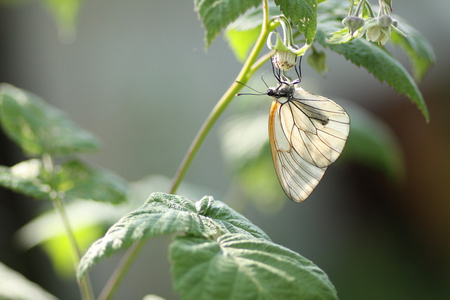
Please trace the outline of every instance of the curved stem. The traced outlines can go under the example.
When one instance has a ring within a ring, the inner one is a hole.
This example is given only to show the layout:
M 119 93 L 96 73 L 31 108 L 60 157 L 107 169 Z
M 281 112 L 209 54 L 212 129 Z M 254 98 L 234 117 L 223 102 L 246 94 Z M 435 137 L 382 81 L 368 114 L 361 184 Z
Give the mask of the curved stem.
M 74 269 L 77 270 L 77 265 L 80 260 L 82 253 L 71 227 L 63 204 L 63 200 L 57 196 L 52 201 L 55 209 L 59 214 L 64 225 L 65 230 L 70 244 L 74 261 Z M 82 299 L 87 300 L 91 300 L 95 298 L 93 292 L 91 283 L 88 274 L 80 280 L 79 285 L 81 296 L 82 294 Z
M 210 130 L 224 110 L 231 102 L 234 98 L 236 94 L 243 86 L 237 82 L 247 83 L 248 79 L 252 76 L 256 69 L 252 67 L 264 45 L 269 33 L 269 18 L 268 13 L 267 0 L 263 0 L 263 21 L 261 33 L 255 45 L 237 77 L 233 83 L 221 98 L 211 112 L 199 130 L 187 152 L 173 180 L 168 193 L 175 193 L 184 177 L 191 163 L 197 152 Z
M 189 167 L 205 138 L 219 117 L 234 98 L 237 93 L 243 86 L 235 81 L 247 83 L 249 79 L 254 73 L 270 56 L 266 55 L 255 63 L 267 39 L 269 33 L 271 29 L 269 25 L 269 18 L 267 0 L 263 0 L 263 20 L 262 29 L 257 41 L 240 72 L 233 83 L 219 100 L 199 130 L 188 150 L 176 173 L 169 189 L 169 193 L 175 193 L 183 179 Z M 146 241 L 141 240 L 128 249 L 116 269 L 111 276 L 101 293 L 99 300 L 111 299 L 113 294 L 136 258 Z

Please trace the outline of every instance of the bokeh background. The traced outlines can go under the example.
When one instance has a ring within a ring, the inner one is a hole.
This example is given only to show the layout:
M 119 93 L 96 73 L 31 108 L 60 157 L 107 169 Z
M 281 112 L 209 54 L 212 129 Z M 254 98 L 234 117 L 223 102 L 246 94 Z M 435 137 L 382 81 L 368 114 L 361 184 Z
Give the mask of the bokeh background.
M 226 165 L 220 139 L 221 124 L 242 101 L 260 102 L 260 109 L 267 110 L 271 100 L 264 97 L 237 98 L 209 135 L 187 174 L 186 181 L 218 199 L 247 203 L 238 208 L 276 242 L 302 254 L 313 261 L 329 275 L 342 299 L 450 299 L 450 135 L 448 70 L 450 66 L 447 50 L 450 46 L 449 1 L 394 1 L 394 12 L 407 20 L 424 34 L 434 47 L 438 62 L 420 84 L 432 120 L 428 125 L 415 105 L 340 56 L 327 52 L 328 73 L 320 76 L 305 63 L 303 69 L 303 87 L 312 92 L 333 98 L 351 101 L 370 111 L 388 126 L 396 138 L 403 155 L 404 177 L 393 182 L 385 173 L 349 159 L 343 159 L 330 168 L 314 193 L 304 203 L 296 204 L 284 198 L 285 204 L 274 212 L 263 211 L 231 191 L 235 176 Z M 35 93 L 69 114 L 80 126 L 96 135 L 102 142 L 101 152 L 82 157 L 89 162 L 112 170 L 128 181 L 136 181 L 153 174 L 172 177 L 197 131 L 211 109 L 235 78 L 241 66 L 221 35 L 207 51 L 204 47 L 204 32 L 190 1 L 104 0 L 85 0 L 80 7 L 75 39 L 71 42 L 61 38 L 50 14 L 39 1 L 11 1 L 0 1 L 0 80 Z M 46 208 L 48 204 L 23 197 L 5 190 L 0 190 L 0 260 L 62 299 L 79 299 L 73 279 L 59 277 L 43 250 L 37 246 L 25 252 L 14 239 L 14 233 Z M 158 238 L 149 242 L 118 291 L 116 299 L 140 299 L 149 292 L 170 299 L 178 299 L 171 286 L 167 249 L 170 238 Z M 116 255 L 94 267 L 91 275 L 97 294 L 121 257 Z M 17 147 L 0 133 L 0 164 L 10 166 L 24 159 Z M 393 52 L 409 68 L 407 58 L 398 51 Z M 264 87 L 256 75 L 251 86 Z M 160 192 L 167 188 L 162 183 Z

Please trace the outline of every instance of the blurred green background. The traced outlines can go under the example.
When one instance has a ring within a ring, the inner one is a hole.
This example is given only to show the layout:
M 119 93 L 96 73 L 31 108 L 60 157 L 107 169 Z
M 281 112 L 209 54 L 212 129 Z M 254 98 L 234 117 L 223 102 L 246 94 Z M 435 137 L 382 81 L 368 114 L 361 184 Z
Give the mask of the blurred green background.
M 321 76 L 304 63 L 302 86 L 308 91 L 335 99 L 345 99 L 369 110 L 390 128 L 402 151 L 405 174 L 401 179 L 394 180 L 379 169 L 359 162 L 348 154 L 330 168 L 312 195 L 302 204 L 293 203 L 280 193 L 278 198 L 284 205 L 271 212 L 252 203 L 236 182 L 240 178 L 226 162 L 221 140 L 224 124 L 245 101 L 268 115 L 269 97 L 242 97 L 235 100 L 205 141 L 186 176 L 186 181 L 239 210 L 267 233 L 273 240 L 311 259 L 329 275 L 342 299 L 450 299 L 450 136 L 448 71 L 450 67 L 447 50 L 450 45 L 449 17 L 450 1 L 394 1 L 394 11 L 423 33 L 434 47 L 438 62 L 420 85 L 430 112 L 431 122 L 427 124 L 415 105 L 340 56 L 327 52 L 328 73 Z M 99 137 L 103 145 L 99 153 L 83 157 L 89 162 L 112 170 L 130 182 L 154 174 L 172 177 L 197 131 L 213 106 L 233 81 L 241 66 L 221 35 L 208 50 L 204 49 L 204 32 L 190 1 L 107 0 L 90 0 L 81 2 L 75 37 L 61 35 L 49 11 L 38 1 L 10 1 L 0 1 L 0 82 L 7 82 L 35 93 L 66 112 L 82 127 Z M 73 279 L 59 279 L 48 258 L 39 246 L 25 252 L 15 239 L 14 232 L 50 206 L 45 203 L 22 197 L 5 190 L 0 190 L 0 260 L 62 299 L 80 299 Z M 118 291 L 116 299 L 140 299 L 149 292 L 170 299 L 178 299 L 171 286 L 167 249 L 170 238 L 158 238 L 149 242 Z M 94 267 L 91 276 L 97 294 L 121 257 L 114 256 Z M 0 164 L 10 166 L 24 159 L 17 147 L 0 134 Z M 143 196 L 155 191 L 166 191 L 165 183 L 144 188 Z M 258 75 L 249 84 L 261 91 L 265 88 Z M 406 57 L 393 48 L 394 53 L 409 68 Z M 265 123 L 260 130 L 263 134 L 268 130 Z

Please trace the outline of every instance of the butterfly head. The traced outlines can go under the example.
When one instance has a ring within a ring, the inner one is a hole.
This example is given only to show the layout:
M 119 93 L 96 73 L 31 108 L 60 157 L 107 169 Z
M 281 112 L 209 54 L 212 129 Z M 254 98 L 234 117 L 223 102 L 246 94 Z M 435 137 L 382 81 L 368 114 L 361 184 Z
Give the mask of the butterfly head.
M 283 98 L 291 99 L 295 91 L 295 84 L 290 82 L 281 82 L 277 87 L 273 88 L 269 88 L 266 93 L 269 96 L 276 98 L 276 99 Z

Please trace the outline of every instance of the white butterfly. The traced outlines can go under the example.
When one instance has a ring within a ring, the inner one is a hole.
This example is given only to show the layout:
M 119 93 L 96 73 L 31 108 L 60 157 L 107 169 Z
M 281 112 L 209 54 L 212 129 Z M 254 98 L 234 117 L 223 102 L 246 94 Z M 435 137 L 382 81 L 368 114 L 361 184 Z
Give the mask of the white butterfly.
M 273 160 L 279 181 L 286 194 L 295 202 L 300 202 L 306 199 L 318 184 L 328 166 L 334 162 L 340 155 L 346 143 L 348 137 L 350 126 L 349 116 L 341 106 L 327 98 L 311 94 L 296 85 L 301 80 L 291 81 L 273 72 L 279 83 L 277 87 L 268 89 L 267 94 L 275 99 L 271 106 L 269 118 L 269 137 Z

